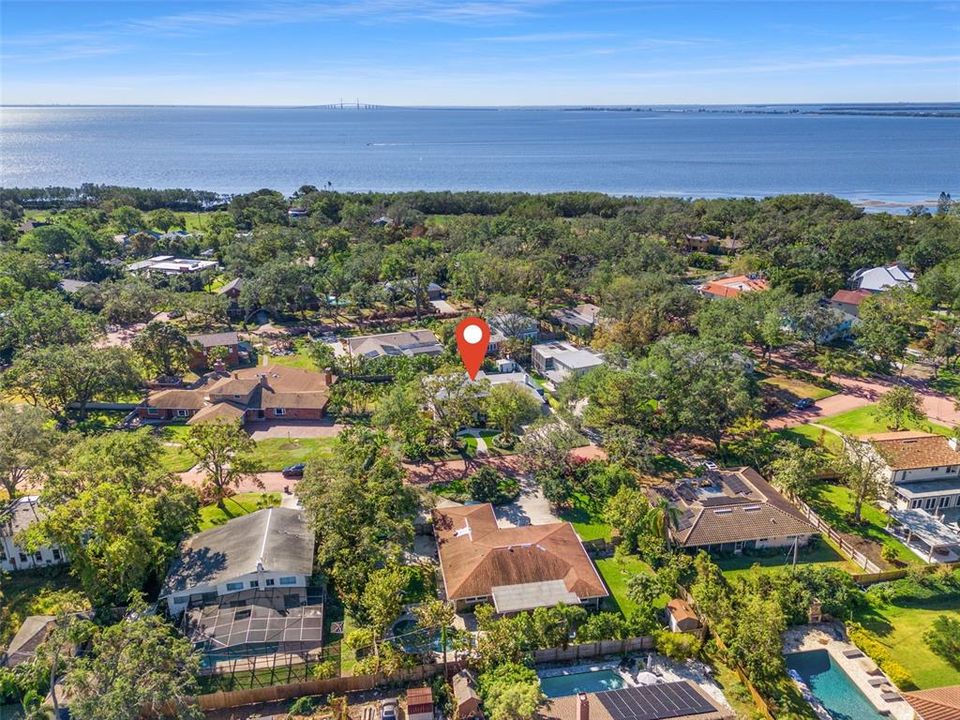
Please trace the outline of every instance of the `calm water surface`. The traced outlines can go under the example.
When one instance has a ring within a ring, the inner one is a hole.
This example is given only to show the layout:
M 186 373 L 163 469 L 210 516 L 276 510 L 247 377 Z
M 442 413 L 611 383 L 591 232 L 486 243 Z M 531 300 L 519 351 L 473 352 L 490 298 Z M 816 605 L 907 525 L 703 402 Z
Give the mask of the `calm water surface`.
M 5 186 L 77 185 L 84 182 L 157 187 L 186 187 L 234 193 L 267 187 L 289 192 L 306 183 L 347 191 L 424 189 L 553 191 L 594 190 L 620 194 L 658 194 L 698 196 L 763 195 L 790 192 L 827 192 L 849 198 L 907 202 L 935 198 L 942 189 L 960 195 L 960 118 L 785 115 L 743 115 L 714 113 L 424 109 L 338 110 L 303 108 L 107 107 L 0 108 L 0 182 Z

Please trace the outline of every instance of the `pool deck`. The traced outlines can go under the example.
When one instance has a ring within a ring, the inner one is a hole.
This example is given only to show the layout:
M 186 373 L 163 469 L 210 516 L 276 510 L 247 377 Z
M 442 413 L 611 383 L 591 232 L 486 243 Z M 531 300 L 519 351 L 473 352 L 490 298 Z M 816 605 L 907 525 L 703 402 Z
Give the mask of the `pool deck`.
M 895 687 L 878 669 L 875 674 L 868 673 L 866 665 L 874 665 L 864 653 L 858 658 L 850 658 L 844 655 L 844 651 L 854 651 L 859 649 L 848 640 L 842 624 L 837 622 L 816 625 L 805 625 L 790 629 L 784 635 L 784 654 L 817 650 L 826 650 L 837 665 L 841 667 L 848 676 L 880 713 L 899 720 L 913 720 L 914 716 L 913 710 L 906 701 L 902 699 L 889 702 L 883 699 L 882 694 L 890 689 L 897 691 Z M 882 686 L 874 687 L 869 682 L 877 678 L 882 678 L 887 681 Z M 838 641 L 837 637 L 845 638 Z

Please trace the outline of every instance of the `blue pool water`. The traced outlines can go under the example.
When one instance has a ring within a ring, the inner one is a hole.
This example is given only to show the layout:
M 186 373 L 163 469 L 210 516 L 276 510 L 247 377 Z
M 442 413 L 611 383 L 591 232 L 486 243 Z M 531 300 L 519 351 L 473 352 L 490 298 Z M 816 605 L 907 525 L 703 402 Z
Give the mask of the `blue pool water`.
M 788 668 L 795 670 L 835 720 L 886 720 L 873 706 L 841 667 L 837 665 L 825 649 L 806 652 L 787 654 L 786 661 Z
M 618 674 L 612 670 L 599 670 L 563 675 L 559 675 L 540 678 L 541 687 L 545 695 L 550 698 L 574 695 L 580 692 L 591 693 L 622 688 L 626 686 L 624 679 Z

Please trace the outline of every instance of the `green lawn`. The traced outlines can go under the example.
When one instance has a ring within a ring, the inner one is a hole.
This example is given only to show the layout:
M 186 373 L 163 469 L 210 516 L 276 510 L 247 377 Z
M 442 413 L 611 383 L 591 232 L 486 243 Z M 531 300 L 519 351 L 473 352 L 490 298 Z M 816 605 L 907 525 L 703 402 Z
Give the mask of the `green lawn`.
M 190 431 L 190 427 L 185 424 L 176 424 L 162 427 L 159 431 L 160 438 L 164 445 L 161 460 L 162 467 L 170 472 L 185 472 L 195 465 L 197 461 L 196 457 L 184 448 L 182 443 Z
M 598 559 L 595 563 L 612 596 L 605 601 L 608 609 L 621 612 L 625 617 L 629 617 L 638 607 L 636 603 L 630 599 L 627 593 L 627 582 L 631 576 L 642 573 L 649 574 L 654 573 L 649 565 L 637 557 L 629 555 L 619 555 L 614 557 Z M 664 595 L 658 601 L 658 606 L 665 607 L 670 598 Z
M 75 612 L 89 609 L 89 601 L 80 589 L 78 581 L 70 575 L 67 567 L 62 567 L 22 571 L 5 575 L 0 580 L 0 647 L 5 647 L 19 629 L 24 619 L 31 615 L 55 615 L 59 612 Z
M 874 413 L 877 405 L 867 405 L 853 410 L 825 418 L 819 419 L 819 423 L 835 429 L 844 434 L 854 436 L 861 436 L 867 434 L 886 432 L 890 430 L 885 421 L 877 418 Z M 907 430 L 918 430 L 945 435 L 950 435 L 950 429 L 942 425 L 928 421 L 921 423 L 907 423 Z
M 828 452 L 836 454 L 842 450 L 842 441 L 840 437 L 831 432 L 809 424 L 805 424 L 777 431 L 778 435 L 787 440 L 805 447 L 821 446 Z
M 960 400 L 960 370 L 951 370 L 941 369 L 934 380 L 930 382 L 931 387 L 938 391 Z
M 923 635 L 938 615 L 947 615 L 960 620 L 960 600 L 954 597 L 911 602 L 909 607 L 886 604 L 873 605 L 854 618 L 865 627 L 878 636 L 880 641 L 889 648 L 891 657 L 898 660 L 905 666 L 914 682 L 922 689 L 960 684 L 960 668 L 951 665 L 941 657 L 933 653 L 923 640 Z
M 267 507 L 280 505 L 280 492 L 271 493 L 244 493 L 233 495 L 225 500 L 225 510 L 218 507 L 215 503 L 201 508 L 200 513 L 199 530 L 205 530 L 220 525 L 233 518 L 245 515 Z
M 332 447 L 337 438 L 273 438 L 257 441 L 254 455 L 268 471 L 276 471 L 293 464 L 304 462 L 314 459 L 329 458 L 332 454 Z
M 823 483 L 816 486 L 809 504 L 821 518 L 832 526 L 837 532 L 858 536 L 872 543 L 890 546 L 895 549 L 901 563 L 910 564 L 922 564 L 921 559 L 895 538 L 887 533 L 884 529 L 888 521 L 888 516 L 876 507 L 866 504 L 862 508 L 862 524 L 854 525 L 851 517 L 854 506 L 853 493 L 846 487 L 827 483 Z M 877 556 L 872 559 L 882 565 Z
M 494 445 L 492 440 L 500 434 L 497 430 L 481 430 L 480 435 L 486 442 L 489 455 L 497 455 L 510 454 L 506 451 L 502 450 Z M 466 455 L 471 458 L 476 456 L 477 452 L 477 438 L 472 436 L 463 436 L 461 439 L 464 446 Z
M 601 507 L 582 493 L 576 493 L 572 500 L 572 507 L 560 512 L 560 518 L 571 523 L 576 531 L 584 541 L 604 539 L 610 540 L 612 527 L 603 521 Z
M 788 548 L 784 548 L 783 552 L 772 556 L 757 556 L 745 555 L 719 559 L 715 562 L 721 569 L 728 580 L 733 581 L 737 576 L 751 575 L 757 572 L 774 572 L 792 564 L 792 551 Z M 812 549 L 798 549 L 797 566 L 818 564 L 836 567 L 851 573 L 861 572 L 860 568 L 843 557 L 833 545 L 822 540 Z
M 807 397 L 816 400 L 820 400 L 833 395 L 838 391 L 827 388 L 821 387 L 805 381 L 781 375 L 776 375 L 762 380 L 761 382 L 775 387 L 785 391 L 798 399 Z
M 316 371 L 320 370 L 308 354 L 306 347 L 307 341 L 299 339 L 294 341 L 294 349 L 293 354 L 285 355 L 271 355 L 264 349 L 263 353 L 266 357 L 266 363 L 312 371 Z

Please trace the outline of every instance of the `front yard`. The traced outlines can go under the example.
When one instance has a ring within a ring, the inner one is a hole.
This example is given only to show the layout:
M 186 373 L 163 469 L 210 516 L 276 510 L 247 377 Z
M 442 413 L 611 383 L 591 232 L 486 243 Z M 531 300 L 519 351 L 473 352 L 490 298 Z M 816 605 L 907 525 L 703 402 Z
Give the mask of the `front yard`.
M 271 438 L 258 441 L 253 455 L 264 467 L 268 471 L 278 471 L 287 466 L 312 460 L 332 457 L 333 448 L 336 438 L 329 438 Z
M 803 398 L 811 398 L 818 401 L 836 394 L 836 390 L 811 383 L 801 379 L 784 375 L 774 375 L 761 381 L 762 383 L 786 392 L 794 401 Z
M 281 499 L 279 491 L 270 493 L 242 493 L 231 496 L 224 501 L 225 509 L 222 509 L 215 503 L 200 508 L 199 530 L 205 530 L 224 523 L 231 519 L 238 517 L 269 507 L 280 506 Z
M 876 405 L 867 405 L 840 414 L 820 419 L 819 423 L 834 429 L 844 434 L 856 437 L 868 434 L 888 432 L 890 429 L 887 424 L 886 420 L 877 418 L 875 414 Z M 945 426 L 934 423 L 930 421 L 919 423 L 906 422 L 906 429 L 925 431 L 950 436 L 951 430 Z

